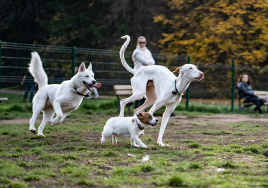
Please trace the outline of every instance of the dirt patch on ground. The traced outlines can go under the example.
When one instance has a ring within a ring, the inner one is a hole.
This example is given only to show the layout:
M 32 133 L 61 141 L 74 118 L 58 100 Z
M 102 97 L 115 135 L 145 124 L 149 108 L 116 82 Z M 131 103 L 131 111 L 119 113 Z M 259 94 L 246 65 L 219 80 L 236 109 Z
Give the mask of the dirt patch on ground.
M 252 117 L 247 115 L 227 114 L 218 114 L 209 116 L 205 115 L 199 115 L 198 117 L 194 118 L 187 118 L 187 116 L 182 115 L 175 118 L 170 118 L 169 121 L 176 120 L 183 120 L 178 122 L 179 125 L 181 123 L 179 122 L 186 123 L 193 123 L 197 122 L 201 123 L 214 122 L 236 123 L 244 122 L 253 123 L 267 123 L 268 121 L 268 117 L 262 116 L 255 118 Z M 0 120 L 0 125 L 5 124 L 25 124 L 29 123 L 29 118 L 21 118 L 17 119 L 5 120 Z M 42 119 L 40 118 L 39 117 L 36 121 L 36 123 L 41 123 Z M 163 118 L 161 117 L 157 117 L 161 120 Z M 68 121 L 68 119 L 65 119 L 64 122 Z
M 30 119 L 28 118 L 21 118 L 17 119 L 5 120 L 0 120 L 0 125 L 5 124 L 28 124 Z M 41 123 L 42 119 L 40 118 L 39 120 L 39 117 L 36 121 L 36 123 Z

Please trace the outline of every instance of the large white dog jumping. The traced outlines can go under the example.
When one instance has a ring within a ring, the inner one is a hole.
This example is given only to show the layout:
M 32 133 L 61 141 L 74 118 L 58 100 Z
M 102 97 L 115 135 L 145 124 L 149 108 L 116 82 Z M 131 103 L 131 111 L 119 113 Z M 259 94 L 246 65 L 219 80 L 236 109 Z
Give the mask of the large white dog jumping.
M 94 78 L 94 74 L 92 71 L 92 65 L 90 64 L 87 70 L 83 62 L 80 66 L 77 74 L 68 81 L 65 81 L 60 84 L 56 84 L 48 85 L 48 79 L 46 74 L 43 68 L 42 62 L 38 53 L 36 52 L 31 52 L 32 57 L 31 61 L 29 65 L 29 70 L 32 75 L 37 83 L 39 88 L 36 94 L 33 99 L 33 114 L 30 120 L 30 125 L 29 130 L 35 133 L 36 131 L 34 124 L 38 115 L 43 111 L 43 120 L 38 129 L 38 135 L 43 136 L 43 130 L 46 124 L 49 122 L 54 125 L 61 123 L 72 111 L 77 109 L 80 105 L 84 96 L 87 96 L 88 90 L 92 91 L 92 87 L 98 88 L 101 87 L 101 84 L 96 82 Z M 53 120 L 54 113 L 56 113 L 56 116 Z
M 139 114 L 145 109 L 153 105 L 149 111 L 150 114 L 152 114 L 163 106 L 167 106 L 165 112 L 164 112 L 157 143 L 162 146 L 166 146 L 162 141 L 163 134 L 169 119 L 169 117 L 174 110 L 179 104 L 181 100 L 183 93 L 187 88 L 191 82 L 195 80 L 199 81 L 203 78 L 204 74 L 198 70 L 196 66 L 192 64 L 187 64 L 177 68 L 174 72 L 178 72 L 180 73 L 177 78 L 170 70 L 163 66 L 142 66 L 139 70 L 135 71 L 127 64 L 124 57 L 124 53 L 130 41 L 130 37 L 127 35 L 122 37 L 123 39 L 127 39 L 122 47 L 120 51 L 120 58 L 123 65 L 128 71 L 135 75 L 131 78 L 131 82 L 133 93 L 129 98 L 123 99 L 120 102 L 121 108 L 119 116 L 124 117 L 124 109 L 127 103 L 132 101 L 141 99 L 146 94 L 146 100 L 144 104 L 138 108 L 134 110 L 134 114 Z

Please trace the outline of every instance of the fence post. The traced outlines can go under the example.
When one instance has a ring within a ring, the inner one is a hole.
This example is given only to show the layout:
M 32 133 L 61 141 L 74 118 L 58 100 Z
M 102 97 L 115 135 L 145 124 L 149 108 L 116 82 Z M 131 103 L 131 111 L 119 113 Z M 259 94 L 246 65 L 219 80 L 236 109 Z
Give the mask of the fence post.
M 186 110 L 189 111 L 189 94 L 190 90 L 189 92 L 189 86 L 186 91 Z M 187 56 L 187 64 L 190 64 L 190 56 Z
M 231 110 L 233 113 L 234 109 L 234 105 L 235 91 L 235 85 L 234 81 L 235 69 L 234 59 L 232 59 L 232 83 L 231 98 Z
M 76 75 L 75 74 L 75 70 L 76 62 L 75 64 L 76 52 L 76 48 L 74 45 L 72 48 L 72 76 Z
M 1 65 L 2 61 L 1 56 L 1 40 L 0 42 L 0 95 L 1 93 L 1 75 L 2 77 L 1 72 Z

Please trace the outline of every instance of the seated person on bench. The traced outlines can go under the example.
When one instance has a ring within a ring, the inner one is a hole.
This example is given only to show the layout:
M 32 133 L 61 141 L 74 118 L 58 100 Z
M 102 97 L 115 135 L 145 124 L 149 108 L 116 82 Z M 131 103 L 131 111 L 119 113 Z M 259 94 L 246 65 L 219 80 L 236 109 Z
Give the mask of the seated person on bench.
M 258 96 L 258 95 L 253 89 L 251 86 L 252 82 L 251 78 L 246 74 L 242 74 L 239 78 L 237 82 L 238 93 L 240 97 L 241 101 L 241 102 L 248 103 L 252 102 L 257 105 L 256 106 L 253 110 L 256 112 L 258 110 L 260 114 L 263 114 L 261 107 L 264 103 L 264 102 L 263 98 L 259 97 Z

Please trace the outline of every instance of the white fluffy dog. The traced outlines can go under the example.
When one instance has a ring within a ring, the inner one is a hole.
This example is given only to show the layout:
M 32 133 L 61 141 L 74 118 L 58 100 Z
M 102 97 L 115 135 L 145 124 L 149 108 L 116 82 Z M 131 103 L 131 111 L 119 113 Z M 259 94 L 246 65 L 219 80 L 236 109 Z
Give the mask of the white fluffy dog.
M 157 124 L 158 120 L 149 113 L 147 112 L 143 112 L 145 113 L 139 113 L 136 117 L 136 115 L 132 117 L 113 117 L 109 119 L 104 127 L 104 129 L 102 133 L 102 137 L 101 142 L 103 145 L 106 141 L 106 138 L 112 135 L 112 139 L 113 145 L 117 144 L 116 136 L 119 136 L 132 139 L 131 140 L 131 146 L 136 147 L 138 147 L 147 148 L 147 147 L 139 138 L 140 135 L 144 133 L 143 130 L 149 127 L 155 127 Z
M 88 90 L 92 91 L 92 87 L 99 88 L 101 87 L 101 84 L 96 82 L 94 78 L 94 74 L 92 71 L 92 65 L 90 64 L 87 70 L 83 62 L 80 66 L 77 74 L 68 81 L 65 81 L 60 84 L 56 84 L 48 85 L 48 79 L 46 74 L 43 68 L 42 62 L 38 53 L 36 52 L 31 52 L 32 57 L 31 61 L 29 65 L 29 70 L 32 75 L 37 83 L 39 88 L 36 94 L 33 99 L 33 114 L 30 120 L 30 125 L 29 130 L 35 133 L 36 131 L 34 124 L 38 115 L 43 111 L 43 120 L 38 129 L 38 135 L 43 136 L 43 130 L 46 124 L 49 122 L 54 125 L 61 123 L 72 111 L 77 109 L 80 105 L 84 96 L 89 96 L 86 94 L 90 91 Z M 54 113 L 56 113 L 56 117 L 53 119 Z
M 121 38 L 127 39 L 120 51 L 120 58 L 123 65 L 128 71 L 134 75 L 131 79 L 133 94 L 129 97 L 120 101 L 121 107 L 120 116 L 123 117 L 124 115 L 124 109 L 127 104 L 132 101 L 140 99 L 146 94 L 146 100 L 144 104 L 138 108 L 134 110 L 134 113 L 137 114 L 141 112 L 145 109 L 152 105 L 153 105 L 148 113 L 152 114 L 163 106 L 166 106 L 166 109 L 163 115 L 160 131 L 157 143 L 162 146 L 166 146 L 162 141 L 163 134 L 168 121 L 171 114 L 174 110 L 179 104 L 181 100 L 183 93 L 187 88 L 191 82 L 195 80 L 199 81 L 203 78 L 204 74 L 198 70 L 196 66 L 192 64 L 187 64 L 181 67 L 178 67 L 175 72 L 180 72 L 179 76 L 177 77 L 169 70 L 163 66 L 143 66 L 137 71 L 133 70 L 126 62 L 124 58 L 124 52 L 131 38 L 127 35 Z

